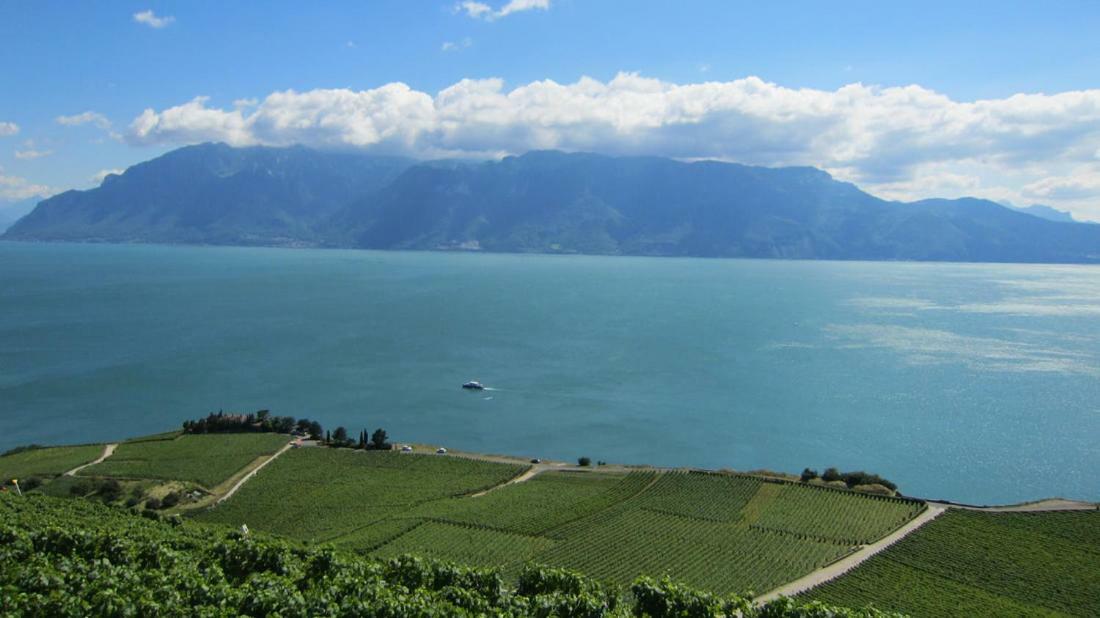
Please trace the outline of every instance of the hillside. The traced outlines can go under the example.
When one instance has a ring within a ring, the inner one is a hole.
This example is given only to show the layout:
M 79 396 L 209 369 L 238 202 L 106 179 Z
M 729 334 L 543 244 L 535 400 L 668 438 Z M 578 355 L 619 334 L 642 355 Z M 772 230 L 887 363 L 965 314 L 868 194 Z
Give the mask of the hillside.
M 250 245 L 313 245 L 324 241 L 315 231 L 316 225 L 352 200 L 384 186 L 411 163 L 406 159 L 365 155 L 321 152 L 300 147 L 280 148 L 232 148 L 223 144 L 203 144 L 179 149 L 130 168 L 120 175 L 108 175 L 100 187 L 84 191 L 67 191 L 43 201 L 4 235 L 4 239 Z
M 59 615 L 171 613 L 171 607 L 220 607 L 234 613 L 297 615 L 383 613 L 416 606 L 416 615 L 718 616 L 737 611 L 744 616 L 896 616 L 872 610 L 836 609 L 868 606 L 920 616 L 996 614 L 1029 615 L 1088 615 L 1099 595 L 1097 513 L 1085 504 L 1061 505 L 1063 512 L 977 512 L 950 508 L 937 518 L 921 516 L 926 503 L 751 475 L 617 466 L 584 467 L 471 454 L 441 455 L 326 447 L 312 442 L 271 451 L 290 437 L 273 433 L 184 434 L 169 432 L 113 445 L 41 448 L 0 456 L 0 469 L 24 477 L 0 490 L 0 586 L 17 586 L 18 593 L 0 597 L 0 613 Z M 792 599 L 753 603 L 751 592 L 764 593 L 861 552 L 853 570 Z M 908 523 L 920 521 L 876 555 L 875 542 Z M 105 459 L 68 477 L 60 472 L 89 461 L 99 451 Z M 238 493 L 226 493 L 233 478 L 243 485 Z
M 1089 616 L 1100 606 L 1100 511 L 1027 512 L 1003 513 L 952 510 L 845 575 L 805 594 L 801 598 L 856 605 L 873 602 L 876 607 L 909 613 L 916 616 L 981 615 L 1046 616 Z
M 709 161 L 690 163 L 654 157 L 621 157 L 541 151 L 484 163 L 441 161 L 417 163 L 405 159 L 321 152 L 301 147 L 235 149 L 218 143 L 182 148 L 108 178 L 99 189 L 67 192 L 44 201 L 2 237 L 11 240 L 50 240 L 350 247 L 376 249 L 464 250 L 630 255 L 837 259 L 1042 262 L 1100 262 L 1100 226 L 1048 220 L 978 199 L 887 202 L 814 168 L 767 168 Z
M 639 577 L 628 598 L 578 574 L 557 569 L 527 568 L 513 581 L 506 582 L 497 570 L 472 568 L 411 557 L 377 560 L 328 549 L 303 549 L 282 541 L 156 517 L 146 517 L 88 502 L 0 493 L 0 581 L 0 613 L 7 615 L 80 616 L 183 615 L 322 616 L 572 616 L 589 618 L 639 616 L 658 618 L 680 616 L 716 617 L 740 610 L 742 616 L 780 618 L 812 615 L 859 618 L 893 616 L 870 609 L 855 611 L 818 605 L 803 607 L 782 599 L 757 610 L 741 597 L 718 597 L 662 581 Z

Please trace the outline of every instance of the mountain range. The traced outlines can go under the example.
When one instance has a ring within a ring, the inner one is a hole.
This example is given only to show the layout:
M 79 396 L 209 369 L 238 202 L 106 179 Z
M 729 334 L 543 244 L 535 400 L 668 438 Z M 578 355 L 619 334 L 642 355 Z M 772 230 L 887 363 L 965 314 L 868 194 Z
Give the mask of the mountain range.
M 686 162 L 656 157 L 613 157 L 593 154 L 537 151 L 496 161 L 420 161 L 355 153 L 322 152 L 299 146 L 234 148 L 220 143 L 183 147 L 106 178 L 99 188 L 62 193 L 43 201 L 7 231 L 2 239 L 339 247 L 379 249 L 454 250 L 672 256 L 1026 262 L 1100 262 L 1100 226 L 1047 219 L 981 199 L 930 199 L 907 203 L 882 200 L 813 167 L 766 168 L 711 161 Z

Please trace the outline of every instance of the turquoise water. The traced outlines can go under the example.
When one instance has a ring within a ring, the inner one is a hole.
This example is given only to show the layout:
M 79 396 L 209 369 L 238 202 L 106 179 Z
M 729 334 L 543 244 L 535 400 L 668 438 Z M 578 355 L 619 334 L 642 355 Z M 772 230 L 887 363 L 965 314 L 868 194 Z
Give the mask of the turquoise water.
M 211 410 L 264 408 L 352 429 L 385 427 L 394 439 L 437 443 L 469 450 L 569 459 L 582 455 L 613 462 L 798 471 L 805 466 L 871 470 L 896 481 L 907 494 L 984 503 L 1012 502 L 1050 495 L 1100 500 L 1100 267 L 670 259 L 0 243 L 0 450 L 28 442 L 90 442 L 162 431 Z M 458 386 L 477 378 L 495 390 L 471 394 Z

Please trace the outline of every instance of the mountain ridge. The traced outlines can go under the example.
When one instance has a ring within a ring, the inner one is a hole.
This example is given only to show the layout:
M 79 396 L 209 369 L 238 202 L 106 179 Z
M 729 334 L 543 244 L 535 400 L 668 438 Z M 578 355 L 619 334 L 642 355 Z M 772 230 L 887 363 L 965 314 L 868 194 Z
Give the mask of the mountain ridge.
M 338 247 L 377 249 L 448 250 L 672 256 L 1019 262 L 1100 263 L 1100 226 L 1053 221 L 976 198 L 892 202 L 880 199 L 813 167 L 770 168 L 712 161 L 686 162 L 651 156 L 615 157 L 597 154 L 536 151 L 495 161 L 446 160 L 419 162 L 404 158 L 311 150 L 301 146 L 232 148 L 221 143 L 184 147 L 106 178 L 99 188 L 64 193 L 44 201 L 3 235 L 4 239 Z

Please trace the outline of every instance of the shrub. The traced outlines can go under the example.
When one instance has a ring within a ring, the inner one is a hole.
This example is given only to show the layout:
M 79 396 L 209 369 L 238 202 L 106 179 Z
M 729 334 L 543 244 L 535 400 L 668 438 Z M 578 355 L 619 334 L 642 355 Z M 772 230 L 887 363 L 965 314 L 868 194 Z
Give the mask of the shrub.
M 586 467 L 591 465 L 591 459 L 588 457 L 583 457 L 583 456 L 578 459 L 578 465 L 583 466 L 581 467 Z
M 834 467 L 829 467 L 831 468 L 827 468 L 821 476 L 822 480 L 827 482 L 831 482 L 835 481 L 842 480 L 841 475 L 838 469 Z
M 159 498 L 153 497 L 149 497 L 146 501 L 145 505 L 147 510 L 158 510 L 162 508 L 162 502 Z
M 176 506 L 180 502 L 181 496 L 180 492 L 176 491 L 173 491 L 164 496 L 164 497 L 161 501 L 162 508 L 170 508 Z
M 807 482 L 814 479 L 818 478 L 818 473 L 816 470 L 808 468 L 804 468 L 800 477 L 801 482 Z

